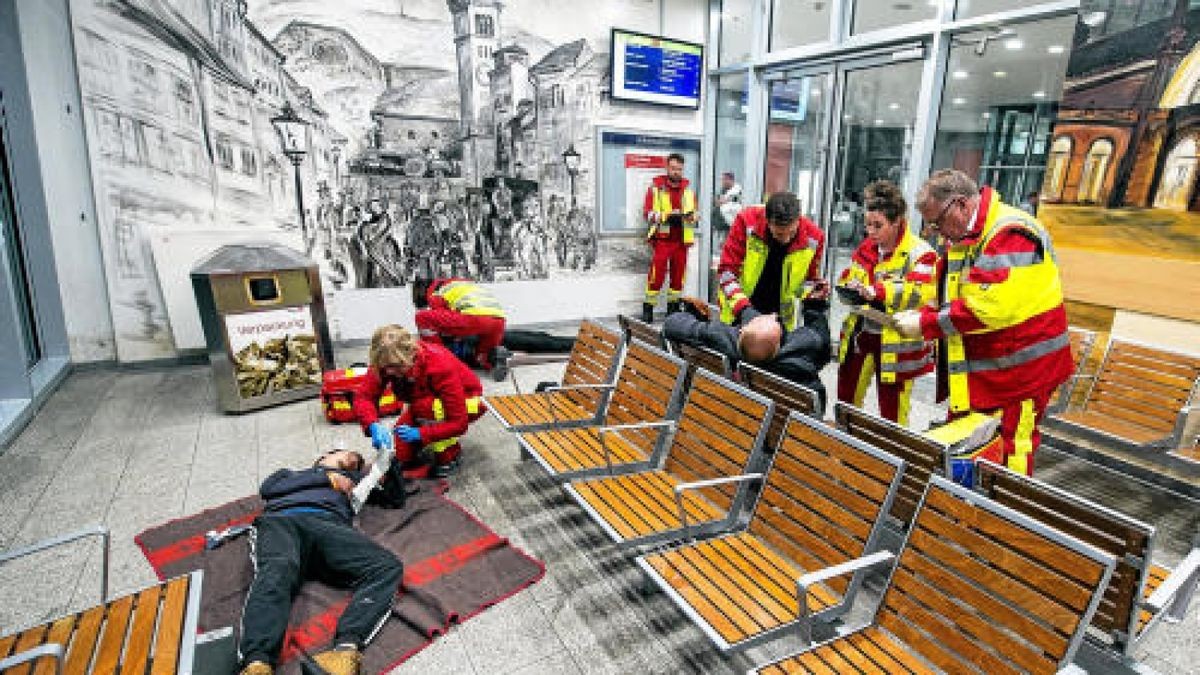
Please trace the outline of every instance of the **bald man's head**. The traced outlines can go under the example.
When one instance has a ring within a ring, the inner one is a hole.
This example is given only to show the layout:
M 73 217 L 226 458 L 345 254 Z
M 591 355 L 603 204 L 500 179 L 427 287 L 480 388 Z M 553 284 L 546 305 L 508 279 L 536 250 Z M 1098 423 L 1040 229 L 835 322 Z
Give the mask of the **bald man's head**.
M 739 350 L 743 359 L 752 362 L 761 362 L 771 360 L 779 351 L 783 333 L 782 328 L 774 314 L 758 316 L 742 327 L 739 339 Z

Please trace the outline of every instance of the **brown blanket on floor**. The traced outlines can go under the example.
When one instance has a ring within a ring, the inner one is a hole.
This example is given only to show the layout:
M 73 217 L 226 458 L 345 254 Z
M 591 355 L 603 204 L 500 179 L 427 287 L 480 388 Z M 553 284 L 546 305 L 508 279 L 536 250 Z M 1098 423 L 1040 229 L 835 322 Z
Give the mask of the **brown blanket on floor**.
M 447 497 L 442 483 L 420 481 L 403 509 L 390 511 L 367 505 L 358 519 L 361 530 L 397 555 L 404 565 L 404 582 L 393 608 L 393 615 L 364 653 L 363 672 L 381 672 L 396 666 L 429 644 L 437 635 L 542 578 L 544 565 L 511 545 Z M 144 531 L 134 539 L 162 580 L 198 569 L 204 569 L 200 630 L 214 630 L 229 626 L 238 627 L 242 604 L 253 576 L 246 536 L 239 537 L 214 550 L 204 551 L 205 531 L 251 522 L 261 509 L 259 497 L 248 497 Z M 348 602 L 350 592 L 315 582 L 306 583 L 296 598 L 282 656 L 285 667 L 278 672 L 297 673 L 299 649 L 313 654 L 329 644 L 340 612 Z

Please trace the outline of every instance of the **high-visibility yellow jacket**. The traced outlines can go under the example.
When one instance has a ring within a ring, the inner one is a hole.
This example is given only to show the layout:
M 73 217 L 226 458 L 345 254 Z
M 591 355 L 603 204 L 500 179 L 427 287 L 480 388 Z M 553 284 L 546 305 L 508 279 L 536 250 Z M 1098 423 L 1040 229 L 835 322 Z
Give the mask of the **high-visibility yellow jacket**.
M 492 294 L 471 281 L 455 278 L 437 280 L 430 286 L 427 297 L 430 307 L 437 309 L 450 309 L 465 315 L 505 317 L 505 313 L 501 305 Z
M 684 177 L 677 186 L 671 186 L 665 175 L 656 177 L 647 191 L 644 206 L 644 214 L 649 222 L 650 213 L 658 213 L 658 223 L 650 222 L 646 236 L 647 240 L 671 238 L 673 227 L 669 220 L 670 215 L 677 210 L 681 213 L 681 231 L 675 235 L 687 245 L 694 243 L 696 223 L 696 198 L 694 192 L 689 186 L 689 181 Z
M 951 244 L 938 265 L 939 308 L 922 308 L 921 327 L 925 338 L 943 340 L 939 355 L 939 394 L 949 393 L 951 412 L 994 409 L 1047 392 L 1068 379 L 1073 371 L 1060 276 L 1050 235 L 1033 216 L 1000 202 L 1000 194 L 984 187 L 975 220 L 962 240 Z
M 938 255 L 929 244 L 906 228 L 901 238 L 889 256 L 881 260 L 878 244 L 867 237 L 852 255 L 850 264 L 839 277 L 839 284 L 844 285 L 854 280 L 874 289 L 877 302 L 888 313 L 914 309 L 936 302 L 937 289 L 934 279 Z M 933 357 L 929 343 L 922 339 L 910 339 L 902 336 L 893 328 L 878 324 L 851 312 L 842 325 L 838 356 L 839 362 L 844 362 L 852 350 L 853 339 L 858 329 L 881 333 L 881 352 L 878 356 L 880 380 L 885 383 L 902 382 L 932 371 Z
M 719 300 L 722 322 L 731 325 L 747 305 L 762 274 L 768 255 L 768 228 L 764 205 L 746 207 L 739 214 L 731 227 L 723 248 L 718 268 Z M 801 216 L 800 226 L 786 253 L 780 287 L 780 318 L 787 330 L 795 330 L 802 315 L 797 306 L 807 293 L 804 285 L 806 281 L 820 279 L 820 263 L 823 253 L 824 235 L 816 224 Z

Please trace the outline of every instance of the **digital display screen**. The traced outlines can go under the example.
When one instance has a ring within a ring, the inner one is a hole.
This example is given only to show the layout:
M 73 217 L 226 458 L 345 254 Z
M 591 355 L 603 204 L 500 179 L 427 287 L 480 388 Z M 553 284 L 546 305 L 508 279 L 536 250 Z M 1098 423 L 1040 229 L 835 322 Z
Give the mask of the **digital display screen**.
M 612 32 L 612 98 L 617 99 L 697 109 L 700 104 L 701 85 L 703 78 L 703 49 L 701 45 L 615 29 Z

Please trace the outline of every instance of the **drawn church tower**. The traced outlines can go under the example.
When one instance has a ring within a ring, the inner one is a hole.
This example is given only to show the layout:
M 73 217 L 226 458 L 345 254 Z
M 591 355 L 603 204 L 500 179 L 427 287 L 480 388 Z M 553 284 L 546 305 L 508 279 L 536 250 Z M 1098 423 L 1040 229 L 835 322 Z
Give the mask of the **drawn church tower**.
M 464 174 L 469 185 L 479 186 L 482 178 L 493 173 L 495 157 L 490 80 L 494 64 L 493 55 L 500 46 L 500 15 L 503 7 L 500 0 L 446 0 L 452 14 L 460 90 L 460 127 L 463 145 Z

